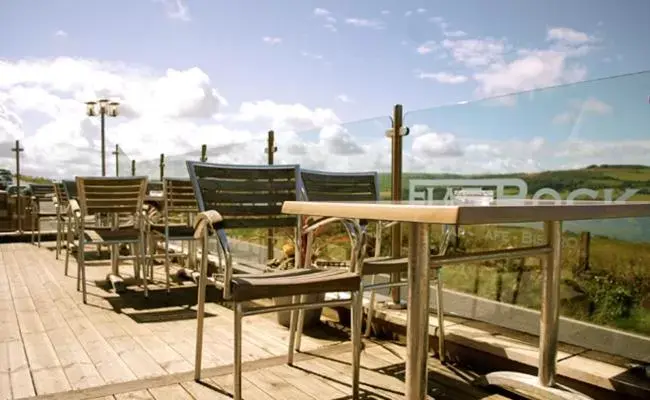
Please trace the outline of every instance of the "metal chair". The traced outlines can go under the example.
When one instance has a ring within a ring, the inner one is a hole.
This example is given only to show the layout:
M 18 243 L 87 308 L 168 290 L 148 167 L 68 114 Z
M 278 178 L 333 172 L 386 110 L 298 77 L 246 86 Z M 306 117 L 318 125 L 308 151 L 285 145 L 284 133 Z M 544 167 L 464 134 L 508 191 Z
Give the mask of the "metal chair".
M 309 170 L 301 170 L 301 177 L 303 185 L 305 199 L 312 201 L 379 201 L 379 178 L 376 172 L 345 173 Z M 376 278 L 383 275 L 392 275 L 396 274 L 400 276 L 408 271 L 408 258 L 380 257 L 383 230 L 392 226 L 398 222 L 386 221 L 377 221 L 375 236 L 374 257 L 364 258 L 360 272 L 363 277 L 372 277 L 369 284 L 362 283 L 360 291 L 362 297 L 365 291 L 370 291 L 370 295 L 366 325 L 365 336 L 370 337 L 372 329 L 372 322 L 376 300 L 376 291 L 396 287 L 407 286 L 408 282 L 404 281 L 376 283 Z M 439 358 L 444 362 L 444 316 L 442 296 L 442 279 L 440 279 L 440 266 L 432 266 L 435 272 L 433 279 L 437 284 L 437 309 L 439 328 Z M 314 227 L 321 227 L 336 222 L 341 222 L 348 232 L 351 232 L 350 220 L 338 218 L 325 218 L 318 221 L 307 233 L 307 249 L 311 249 L 311 245 L 315 231 Z M 302 332 L 304 320 L 304 313 L 300 312 L 297 328 L 296 351 L 300 350 Z M 445 254 L 449 245 L 450 235 L 445 235 L 442 240 L 440 250 L 441 254 Z M 366 221 L 358 222 L 365 227 Z
M 134 262 L 135 275 L 139 274 L 140 266 L 144 265 L 145 218 L 143 214 L 143 205 L 147 177 L 122 177 L 118 178 L 98 177 L 76 177 L 76 184 L 77 200 L 69 199 L 69 219 L 68 244 L 66 254 L 66 274 L 70 250 L 74 242 L 73 231 L 77 237 L 77 257 L 78 261 L 77 290 L 81 284 L 83 296 L 83 302 L 87 303 L 85 264 L 85 245 L 106 245 L 133 244 L 135 256 L 130 257 Z M 87 229 L 86 215 L 106 214 L 113 217 L 113 227 L 100 229 L 93 227 Z M 119 226 L 119 215 L 131 215 L 134 222 L 133 226 Z M 146 270 L 143 275 L 144 296 L 148 296 Z M 119 259 L 118 254 L 114 254 L 114 263 Z M 77 230 L 72 224 L 73 219 Z
M 31 243 L 34 244 L 35 240 L 35 233 L 37 233 L 37 243 L 38 247 L 41 247 L 41 233 L 40 224 L 41 218 L 58 218 L 58 212 L 51 212 L 43 211 L 43 203 L 48 202 L 53 202 L 53 198 L 55 191 L 52 184 L 30 184 L 29 186 L 32 198 L 31 207 L 32 228 L 31 239 Z
M 53 183 L 55 196 L 54 199 L 57 223 L 56 250 L 55 256 L 57 260 L 60 255 L 65 229 L 67 222 L 66 212 L 68 205 L 68 196 L 63 183 Z
M 213 276 L 212 280 L 217 287 L 223 288 L 223 297 L 233 302 L 234 308 L 234 398 L 238 400 L 242 397 L 241 378 L 242 317 L 272 312 L 291 311 L 289 347 L 287 363 L 291 365 L 293 361 L 297 314 L 296 310 L 348 305 L 352 308 L 352 336 L 353 346 L 352 367 L 353 371 L 352 386 L 353 397 L 358 399 L 359 383 L 359 365 L 361 346 L 359 331 L 361 324 L 360 276 L 355 270 L 356 264 L 352 261 L 350 270 L 326 270 L 314 268 L 297 268 L 292 270 L 259 274 L 233 274 L 233 263 L 226 230 L 234 228 L 268 228 L 293 227 L 296 232 L 296 267 L 300 266 L 302 219 L 298 217 L 282 214 L 281 209 L 283 201 L 299 199 L 301 191 L 299 169 L 297 165 L 259 166 L 242 166 L 224 165 L 187 161 L 187 165 L 198 203 L 200 213 L 197 218 L 195 237 L 202 240 L 202 252 L 198 292 L 197 339 L 196 346 L 195 379 L 200 380 L 203 336 L 204 312 L 208 262 L 208 241 L 210 237 L 215 237 L 225 259 L 225 267 L 222 274 Z M 297 301 L 301 295 L 325 293 L 335 291 L 350 292 L 350 299 L 308 303 Z M 243 303 L 253 300 L 292 296 L 291 304 L 243 309 Z M 365 234 L 358 225 L 354 232 L 358 250 L 364 248 Z
M 198 207 L 192 184 L 189 179 L 165 178 L 163 182 L 163 199 L 162 220 L 152 221 L 148 224 L 149 250 L 148 259 L 152 262 L 149 271 L 153 275 L 153 261 L 162 255 L 156 255 L 156 241 L 160 239 L 164 240 L 165 246 L 164 256 L 166 279 L 166 290 L 170 291 L 170 264 L 169 245 L 170 241 L 187 241 L 194 242 L 194 229 L 192 225 L 194 216 L 198 213 Z M 188 263 L 190 267 L 194 264 L 195 255 L 190 244 L 190 251 L 188 251 Z

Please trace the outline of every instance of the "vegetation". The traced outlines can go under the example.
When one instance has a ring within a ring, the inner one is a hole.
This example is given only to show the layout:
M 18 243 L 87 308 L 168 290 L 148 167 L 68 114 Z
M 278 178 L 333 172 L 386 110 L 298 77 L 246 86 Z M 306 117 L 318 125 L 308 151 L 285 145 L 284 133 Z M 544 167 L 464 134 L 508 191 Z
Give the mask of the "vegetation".
M 596 190 L 608 188 L 615 189 L 615 196 L 628 188 L 640 189 L 632 200 L 650 200 L 650 166 L 634 165 L 592 165 L 583 169 L 548 171 L 536 173 L 486 174 L 471 175 L 430 173 L 403 173 L 403 198 L 408 198 L 409 181 L 413 179 L 469 179 L 520 178 L 528 184 L 528 191 L 530 195 L 542 188 L 551 188 L 563 195 L 580 188 L 587 188 Z M 389 173 L 381 173 L 380 178 L 380 191 L 385 198 L 390 196 L 391 179 Z
M 646 243 L 634 243 L 600 235 L 591 235 L 588 266 L 581 260 L 579 234 L 567 232 L 563 237 L 564 247 L 562 267 L 562 315 L 589 322 L 634 332 L 650 336 L 650 245 Z M 447 288 L 529 308 L 539 309 L 541 297 L 541 267 L 537 258 L 459 265 L 443 269 L 443 279 Z M 551 188 L 564 196 L 571 191 L 580 188 L 600 189 L 607 188 L 615 189 L 615 196 L 628 188 L 642 189 L 631 200 L 650 200 L 650 166 L 592 165 L 584 169 L 533 173 L 476 175 L 404 173 L 404 198 L 408 198 L 408 184 L 411 179 L 515 178 L 525 180 L 530 195 L 542 188 Z M 537 227 L 487 226 L 462 227 L 455 251 L 475 251 L 533 244 L 535 238 L 542 240 L 541 223 Z M 319 259 L 338 260 L 349 258 L 349 243 L 344 232 L 333 225 L 321 231 L 316 244 Z M 236 232 L 237 237 L 261 244 L 266 244 L 266 230 L 252 232 Z M 381 197 L 390 198 L 390 174 L 380 174 Z M 293 235 L 287 231 L 276 231 L 276 246 L 280 247 Z M 430 246 L 435 253 L 441 233 L 434 227 Z M 383 244 L 389 243 L 389 232 L 384 232 Z M 404 254 L 408 250 L 405 236 L 403 242 Z M 382 253 L 386 253 L 389 247 L 384 244 Z

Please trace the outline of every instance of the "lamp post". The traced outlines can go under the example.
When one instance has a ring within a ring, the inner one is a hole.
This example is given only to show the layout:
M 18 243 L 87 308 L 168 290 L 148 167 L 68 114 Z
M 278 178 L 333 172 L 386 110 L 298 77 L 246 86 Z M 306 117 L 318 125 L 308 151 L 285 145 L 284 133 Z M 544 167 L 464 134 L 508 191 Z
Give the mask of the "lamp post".
M 105 142 L 105 116 L 116 117 L 118 116 L 118 112 L 119 102 L 111 102 L 106 99 L 101 99 L 96 102 L 92 101 L 86 102 L 87 110 L 86 109 L 87 115 L 91 117 L 99 115 L 101 123 L 101 164 L 102 176 L 106 176 Z

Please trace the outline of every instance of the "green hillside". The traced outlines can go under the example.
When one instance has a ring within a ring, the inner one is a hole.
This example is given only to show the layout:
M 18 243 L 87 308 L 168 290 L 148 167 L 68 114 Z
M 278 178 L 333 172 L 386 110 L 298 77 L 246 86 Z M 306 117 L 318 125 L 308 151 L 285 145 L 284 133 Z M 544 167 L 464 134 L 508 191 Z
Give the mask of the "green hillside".
M 615 189 L 615 194 L 629 188 L 641 189 L 632 199 L 637 200 L 650 200 L 650 166 L 638 165 L 592 165 L 582 169 L 547 171 L 535 173 L 487 174 L 468 175 L 435 173 L 404 173 L 402 178 L 403 198 L 408 198 L 408 184 L 411 179 L 479 179 L 502 178 L 519 178 L 527 182 L 529 195 L 542 188 L 552 188 L 561 194 L 565 194 L 579 188 L 587 188 L 595 190 L 609 188 Z M 390 197 L 391 178 L 389 173 L 380 173 L 380 186 L 383 198 Z

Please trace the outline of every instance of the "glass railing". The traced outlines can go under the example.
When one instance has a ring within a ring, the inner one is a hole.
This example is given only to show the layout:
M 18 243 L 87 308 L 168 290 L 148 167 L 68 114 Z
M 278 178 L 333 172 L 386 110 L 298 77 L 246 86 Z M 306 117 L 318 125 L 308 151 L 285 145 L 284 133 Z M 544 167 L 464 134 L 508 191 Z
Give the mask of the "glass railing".
M 319 170 L 333 173 L 340 172 L 371 172 L 382 171 L 380 176 L 384 192 L 389 192 L 390 179 L 385 179 L 390 168 L 390 140 L 385 136 L 392 123 L 390 117 L 384 116 L 365 120 L 321 127 L 299 132 L 287 131 L 276 131 L 274 137 L 275 147 L 274 164 L 299 164 L 302 169 Z M 260 266 L 266 265 L 268 256 L 272 255 L 273 262 L 268 263 L 268 268 L 275 269 L 289 268 L 293 265 L 289 250 L 293 236 L 292 229 L 274 229 L 271 233 L 266 229 L 234 231 L 229 234 L 233 239 L 231 245 L 239 260 Z M 347 234 L 340 225 L 332 225 L 320 230 L 314 243 L 314 248 L 319 262 L 350 260 L 350 243 Z M 268 146 L 267 141 L 263 141 L 249 157 L 260 157 L 248 163 L 267 164 L 267 155 L 265 150 Z M 272 239 L 273 253 L 269 253 L 269 235 Z M 384 249 L 389 251 L 389 245 Z
M 593 199 L 612 201 L 650 200 L 650 103 L 650 73 L 642 73 L 540 90 L 407 113 L 404 120 L 411 132 L 404 140 L 404 197 L 411 199 L 447 199 L 455 188 L 480 188 L 494 190 L 498 198 Z M 564 222 L 562 277 L 562 316 L 650 337 L 650 218 Z M 537 333 L 538 325 L 519 326 L 517 314 L 515 306 L 539 310 L 541 298 L 541 265 L 535 258 L 456 266 L 443 269 L 444 285 L 460 299 L 472 296 L 504 304 L 501 308 L 486 306 L 480 311 L 473 302 L 449 301 L 450 312 Z M 464 227 L 460 230 L 457 251 L 469 251 L 539 244 L 542 238 L 541 224 L 518 224 L 512 225 Z M 439 239 L 442 229 L 434 229 L 435 235 Z

